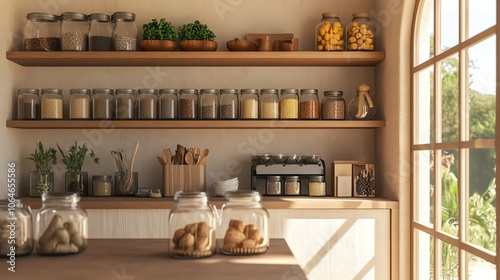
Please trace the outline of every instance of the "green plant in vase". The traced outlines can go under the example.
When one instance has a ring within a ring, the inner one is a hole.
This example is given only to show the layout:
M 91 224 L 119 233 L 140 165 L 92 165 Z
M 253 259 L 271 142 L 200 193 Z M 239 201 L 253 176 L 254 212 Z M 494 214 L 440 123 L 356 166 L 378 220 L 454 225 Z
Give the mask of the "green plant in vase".
M 99 163 L 99 159 L 96 155 L 92 149 L 88 149 L 85 143 L 81 146 L 75 141 L 74 145 L 68 146 L 68 152 L 66 155 L 59 145 L 57 145 L 62 158 L 62 161 L 66 166 L 67 171 L 65 175 L 65 183 L 67 192 L 76 193 L 82 196 L 88 195 L 88 172 L 82 172 L 82 167 L 86 158 L 88 154 L 91 159 L 97 164 Z
M 38 142 L 36 146 L 35 152 L 29 157 L 26 159 L 34 161 L 35 167 L 34 172 L 30 172 L 30 196 L 36 197 L 40 197 L 44 193 L 50 193 L 54 192 L 54 176 L 51 170 L 53 165 L 57 164 L 57 152 L 54 148 L 50 147 L 46 150 L 42 142 Z

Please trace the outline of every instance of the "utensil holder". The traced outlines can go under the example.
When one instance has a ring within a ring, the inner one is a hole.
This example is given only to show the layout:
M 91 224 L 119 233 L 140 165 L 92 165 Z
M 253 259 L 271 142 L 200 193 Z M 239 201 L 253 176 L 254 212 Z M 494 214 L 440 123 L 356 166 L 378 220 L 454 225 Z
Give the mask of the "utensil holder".
M 183 190 L 200 191 L 206 192 L 206 165 L 163 165 L 163 196 L 169 197 L 174 196 L 175 192 Z

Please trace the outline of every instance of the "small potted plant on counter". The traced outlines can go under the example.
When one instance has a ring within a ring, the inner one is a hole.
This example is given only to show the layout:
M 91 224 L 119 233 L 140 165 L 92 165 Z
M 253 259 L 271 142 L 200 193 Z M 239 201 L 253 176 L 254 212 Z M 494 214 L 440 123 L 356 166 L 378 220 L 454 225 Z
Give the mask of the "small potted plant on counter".
M 183 25 L 178 28 L 179 42 L 180 49 L 183 51 L 216 51 L 217 47 L 217 42 L 213 40 L 215 40 L 216 36 L 213 31 L 210 30 L 206 24 L 199 23 L 201 22 L 197 20 L 193 23 L 189 23 Z
M 41 142 L 38 142 L 34 153 L 26 159 L 34 161 L 35 167 L 34 172 L 30 172 L 30 196 L 35 197 L 41 197 L 43 193 L 50 193 L 54 192 L 54 175 L 51 171 L 52 166 L 57 163 L 57 158 L 56 154 L 57 152 L 54 148 L 50 147 L 46 150 Z
M 174 26 L 169 22 L 168 23 L 163 17 L 159 22 L 155 19 L 148 23 L 143 25 L 143 31 L 144 31 L 140 45 L 141 50 L 146 51 L 174 51 L 176 48 L 176 40 L 178 36 Z
M 82 196 L 88 195 L 88 172 L 81 172 L 85 158 L 89 152 L 89 157 L 93 159 L 94 163 L 99 164 L 99 158 L 95 154 L 93 150 L 87 148 L 85 143 L 80 147 L 75 140 L 74 144 L 68 147 L 68 154 L 65 154 L 59 145 L 57 146 L 62 157 L 62 161 L 66 166 L 67 171 L 65 174 L 65 188 L 67 192 L 76 193 Z

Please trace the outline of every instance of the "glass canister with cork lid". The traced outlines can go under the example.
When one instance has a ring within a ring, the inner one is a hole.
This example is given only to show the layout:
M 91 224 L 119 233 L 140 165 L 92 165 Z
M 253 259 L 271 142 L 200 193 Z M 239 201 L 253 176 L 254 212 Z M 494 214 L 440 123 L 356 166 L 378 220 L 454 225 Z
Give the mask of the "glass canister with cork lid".
M 17 94 L 18 99 L 17 106 L 18 104 L 17 110 L 17 114 L 18 120 L 35 120 L 40 118 L 40 109 L 39 90 L 32 88 L 22 88 L 17 90 L 18 96 Z
M 331 12 L 323 13 L 321 22 L 316 26 L 315 41 L 315 49 L 318 51 L 342 51 L 344 48 L 344 30 L 340 22 L 338 14 Z
M 177 191 L 174 196 L 175 204 L 169 215 L 169 240 L 168 251 L 170 256 L 176 258 L 200 258 L 213 256 L 216 251 L 216 229 L 217 223 L 216 214 L 216 210 L 208 205 L 208 199 L 205 192 L 189 191 Z
M 88 30 L 87 15 L 80 13 L 70 12 L 66 12 L 61 15 L 61 47 L 62 51 L 88 51 Z
M 368 13 L 354 13 L 353 18 L 351 23 L 347 25 L 346 30 L 346 40 L 347 50 L 352 51 L 374 51 L 375 35 L 375 24 L 371 23 L 370 18 Z
M 357 87 L 357 93 L 355 97 L 349 102 L 348 107 L 348 115 L 350 120 L 371 120 L 375 118 L 376 112 L 376 106 L 369 92 L 370 88 L 368 85 L 362 84 Z
M 23 33 L 23 43 L 25 51 L 60 51 L 61 49 L 60 31 L 59 16 L 53 14 L 47 13 L 34 12 L 27 15 L 28 22 L 26 24 Z
M 41 96 L 41 119 L 63 119 L 63 98 L 61 89 L 53 88 L 42 89 Z
M 31 208 L 28 206 L 23 204 L 21 200 L 17 199 L 12 201 L 6 200 L 0 200 L 0 257 L 6 257 L 12 254 L 12 246 L 16 245 L 14 251 L 16 257 L 21 256 L 28 255 L 32 252 L 34 243 L 33 238 L 33 233 L 32 228 L 33 226 Z M 16 240 L 13 245 L 12 240 Z

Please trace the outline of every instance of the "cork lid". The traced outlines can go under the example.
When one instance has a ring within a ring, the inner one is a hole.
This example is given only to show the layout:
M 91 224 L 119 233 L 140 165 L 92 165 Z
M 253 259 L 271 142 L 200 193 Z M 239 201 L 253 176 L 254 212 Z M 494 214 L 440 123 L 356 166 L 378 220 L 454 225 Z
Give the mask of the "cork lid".
M 362 12 L 358 13 L 353 13 L 353 19 L 360 18 L 368 18 L 369 20 L 370 16 L 369 18 L 369 13 L 365 12 Z
M 339 17 L 338 13 L 334 12 L 325 12 L 327 13 L 322 13 L 322 15 L 323 19 L 328 18 L 339 18 Z

